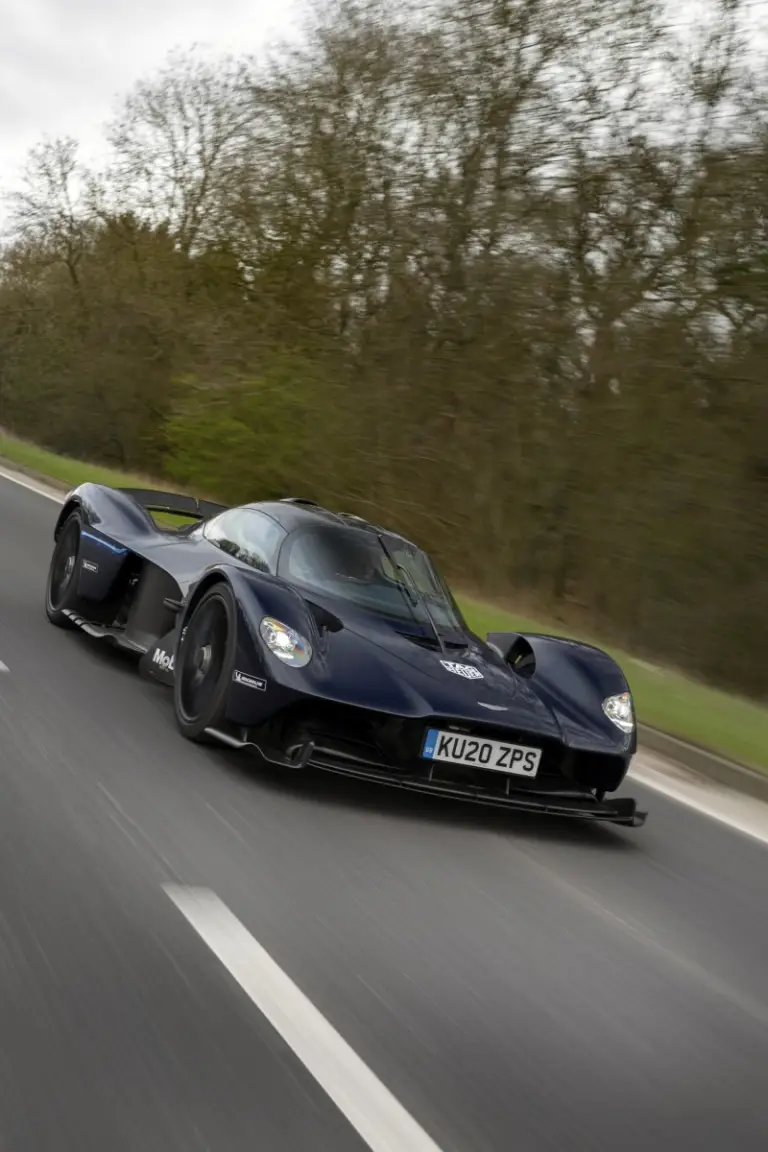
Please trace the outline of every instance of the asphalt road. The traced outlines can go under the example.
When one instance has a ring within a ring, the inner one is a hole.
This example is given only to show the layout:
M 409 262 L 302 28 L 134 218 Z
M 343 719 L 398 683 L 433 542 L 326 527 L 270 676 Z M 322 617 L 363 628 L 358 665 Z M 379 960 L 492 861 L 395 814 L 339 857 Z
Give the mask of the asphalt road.
M 0 675 L 0 1148 L 15 1152 L 273 1152 L 364 1152 L 365 1143 L 166 895 L 164 883 L 202 886 L 216 893 L 444 1152 L 646 1152 L 649 1148 L 763 1152 L 768 1148 L 768 848 L 653 792 L 643 795 L 650 821 L 639 831 L 592 828 L 485 813 L 322 777 L 280 779 L 229 753 L 197 749 L 178 735 L 166 691 L 141 681 L 127 662 L 85 638 L 49 626 L 41 605 L 56 505 L 0 479 L 0 658 L 10 669 Z

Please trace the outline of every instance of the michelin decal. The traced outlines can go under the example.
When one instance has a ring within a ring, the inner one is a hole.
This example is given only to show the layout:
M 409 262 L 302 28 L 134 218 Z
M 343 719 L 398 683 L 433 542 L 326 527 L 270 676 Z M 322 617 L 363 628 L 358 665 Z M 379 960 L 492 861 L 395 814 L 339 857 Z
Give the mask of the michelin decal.
M 242 686 L 257 690 L 265 691 L 268 683 L 263 679 L 254 677 L 244 674 L 236 669 L 233 674 L 233 681 Z

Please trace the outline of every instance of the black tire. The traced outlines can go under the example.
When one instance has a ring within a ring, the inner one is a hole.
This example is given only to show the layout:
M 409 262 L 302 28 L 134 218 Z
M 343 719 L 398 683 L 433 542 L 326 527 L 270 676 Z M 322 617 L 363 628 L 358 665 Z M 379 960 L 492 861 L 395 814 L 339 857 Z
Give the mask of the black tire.
M 205 592 L 193 610 L 187 624 L 177 655 L 174 674 L 174 707 L 178 727 L 186 738 L 199 743 L 210 743 L 204 732 L 206 728 L 217 726 L 224 716 L 235 663 L 237 638 L 235 598 L 228 584 L 220 581 Z
M 66 610 L 77 611 L 80 603 L 77 593 L 77 581 L 79 566 L 81 526 L 81 516 L 76 510 L 67 519 L 63 525 L 55 544 L 49 568 L 46 586 L 46 613 L 50 622 L 58 627 L 74 629 L 76 625 L 64 614 Z

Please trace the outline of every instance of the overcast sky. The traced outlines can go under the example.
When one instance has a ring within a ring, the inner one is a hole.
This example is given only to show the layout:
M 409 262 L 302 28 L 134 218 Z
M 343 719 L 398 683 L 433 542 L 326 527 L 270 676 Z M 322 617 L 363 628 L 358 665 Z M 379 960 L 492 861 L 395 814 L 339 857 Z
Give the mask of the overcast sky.
M 29 148 L 45 136 L 72 135 L 82 143 L 82 160 L 97 159 L 104 148 L 102 128 L 114 105 L 140 76 L 156 71 L 172 49 L 202 43 L 217 51 L 257 53 L 276 35 L 291 33 L 301 0 L 0 0 L 0 187 L 15 184 Z M 710 0 L 669 0 L 675 24 L 687 24 L 709 7 Z M 768 9 L 768 0 L 744 0 L 750 9 L 750 24 L 760 24 Z M 757 36 L 761 52 L 765 52 L 766 40 Z
M 124 95 L 141 75 L 155 71 L 172 49 L 202 43 L 216 51 L 259 52 L 267 40 L 290 31 L 295 6 L 289 0 L 0 0 L 0 184 L 12 185 L 28 151 L 43 136 L 72 135 L 82 142 L 84 159 L 100 148 L 103 122 L 109 118 L 115 100 Z

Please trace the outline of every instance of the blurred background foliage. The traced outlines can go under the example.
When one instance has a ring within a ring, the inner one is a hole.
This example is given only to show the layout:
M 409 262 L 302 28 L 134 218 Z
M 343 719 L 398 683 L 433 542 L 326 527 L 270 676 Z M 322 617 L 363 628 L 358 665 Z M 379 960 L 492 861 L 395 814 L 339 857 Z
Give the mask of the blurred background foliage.
M 385 520 L 432 549 L 456 583 L 480 595 L 517 600 L 565 621 L 578 619 L 617 643 L 759 698 L 768 692 L 766 562 L 768 555 L 768 75 L 747 51 L 745 13 L 735 0 L 713 0 L 694 27 L 681 30 L 656 0 L 449 0 L 426 4 L 335 0 L 310 12 L 301 39 L 276 48 L 267 63 L 179 53 L 129 94 L 109 127 L 109 162 L 101 172 L 84 170 L 73 139 L 47 140 L 30 154 L 23 187 L 9 195 L 9 222 L 0 261 L 0 424 L 53 450 L 169 479 L 233 502 L 284 494 L 303 495 Z

